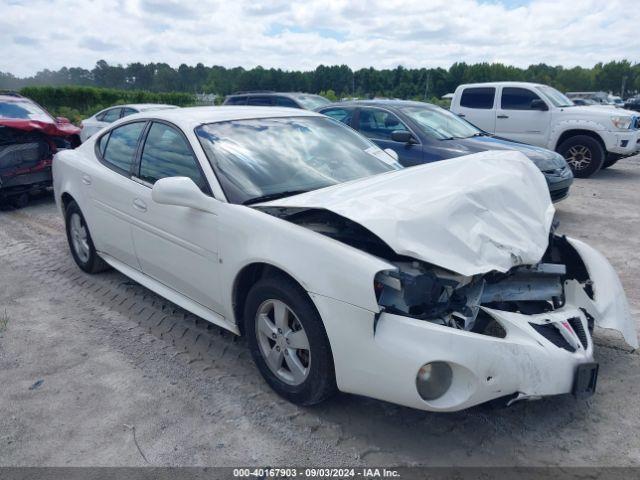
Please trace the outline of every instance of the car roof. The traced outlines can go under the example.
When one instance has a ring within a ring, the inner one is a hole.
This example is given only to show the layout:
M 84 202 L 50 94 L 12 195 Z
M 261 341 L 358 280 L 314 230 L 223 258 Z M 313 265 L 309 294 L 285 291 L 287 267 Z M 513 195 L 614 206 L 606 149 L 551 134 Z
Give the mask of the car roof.
M 176 106 L 168 104 L 144 103 L 140 103 L 136 104 L 130 104 L 114 105 L 104 109 L 103 111 L 114 108 L 132 108 L 142 110 L 146 110 L 158 108 L 180 108 Z
M 117 123 L 124 123 L 136 118 L 164 120 L 178 125 L 187 131 L 203 124 L 235 120 L 270 118 L 318 116 L 323 115 L 310 111 L 292 108 L 259 106 L 226 106 L 213 106 L 191 107 L 151 111 L 147 113 L 141 112 L 123 118 Z
M 34 103 L 32 100 L 26 97 L 20 95 L 14 94 L 0 94 L 0 101 L 5 102 L 25 102 Z
M 348 106 L 373 106 L 393 108 L 399 108 L 409 106 L 414 106 L 430 108 L 436 108 L 437 105 L 425 102 L 407 100 L 387 99 L 375 99 L 371 100 L 353 100 L 340 102 L 336 102 L 322 106 L 317 109 L 318 111 L 333 107 Z
M 541 87 L 548 86 L 543 84 L 531 82 L 504 81 L 503 81 L 499 81 L 495 82 L 483 82 L 463 84 L 460 85 L 456 88 L 479 87 L 489 87 L 493 86 L 514 87 Z
M 291 97 L 308 96 L 320 96 L 317 94 L 301 92 L 287 92 L 265 91 L 244 91 L 242 92 L 237 92 L 227 95 L 227 97 L 232 97 L 255 96 L 287 96 Z

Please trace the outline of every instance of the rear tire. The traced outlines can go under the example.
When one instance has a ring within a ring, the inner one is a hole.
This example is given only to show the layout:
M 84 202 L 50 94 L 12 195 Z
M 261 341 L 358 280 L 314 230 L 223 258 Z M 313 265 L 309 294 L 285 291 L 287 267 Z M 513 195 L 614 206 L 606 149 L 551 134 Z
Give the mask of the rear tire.
M 79 207 L 75 201 L 71 201 L 67 206 L 65 212 L 65 223 L 68 242 L 74 260 L 80 269 L 88 273 L 97 273 L 108 269 L 109 265 L 98 255 L 92 240 L 89 230 L 82 213 Z
M 599 141 L 588 135 L 577 135 L 567 139 L 558 147 L 558 151 L 567 161 L 575 177 L 582 178 L 587 178 L 601 169 L 603 165 L 605 157 L 605 152 L 603 147 Z
M 303 405 L 314 405 L 327 399 L 337 391 L 332 353 L 323 323 L 315 307 L 306 292 L 296 283 L 285 275 L 277 274 L 259 280 L 251 289 L 247 297 L 244 310 L 244 329 L 252 356 L 259 370 L 266 381 L 274 391 L 294 404 Z
M 16 209 L 20 209 L 26 207 L 28 204 L 30 199 L 29 194 L 25 192 L 15 196 L 12 199 L 12 204 Z

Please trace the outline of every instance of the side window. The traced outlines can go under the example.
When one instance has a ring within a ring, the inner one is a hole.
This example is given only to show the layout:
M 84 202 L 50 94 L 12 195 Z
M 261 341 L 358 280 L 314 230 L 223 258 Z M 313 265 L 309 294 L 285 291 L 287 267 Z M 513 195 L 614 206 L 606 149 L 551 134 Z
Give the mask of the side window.
M 253 97 L 249 97 L 249 99 L 247 103 L 247 105 L 258 106 L 271 106 L 273 98 L 269 96 L 255 96 Z
M 151 184 L 162 178 L 180 176 L 191 178 L 194 182 L 203 192 L 208 193 L 208 186 L 184 137 L 174 128 L 162 123 L 153 123 L 145 140 L 140 165 L 139 178 Z
M 101 157 L 104 157 L 105 149 L 106 146 L 110 135 L 110 133 L 108 133 L 104 135 L 98 140 L 98 148 Z
M 340 108 L 332 108 L 321 111 L 321 113 L 337 120 L 348 125 L 352 125 L 351 124 L 353 113 L 352 109 Z
M 300 108 L 296 102 L 291 99 L 286 97 L 282 97 L 278 96 L 279 97 L 275 97 L 276 101 L 275 103 L 277 106 L 293 108 Z
M 125 117 L 139 112 L 131 108 L 124 108 L 123 110 L 122 117 Z
M 119 108 L 113 108 L 115 109 L 106 110 L 108 111 L 104 112 L 99 120 L 107 123 L 111 123 L 120 118 L 121 110 L 123 109 Z
M 460 106 L 463 107 L 478 109 L 492 109 L 493 107 L 495 95 L 495 87 L 478 87 L 476 88 L 466 88 L 463 92 L 460 101 Z
M 135 122 L 118 127 L 112 130 L 107 141 L 102 159 L 105 162 L 116 169 L 127 173 L 129 172 L 134 158 L 139 138 L 145 126 L 145 122 Z M 106 135 L 101 138 L 101 143 L 106 136 Z
M 246 105 L 247 101 L 247 97 L 243 96 L 239 96 L 235 97 L 229 97 L 225 102 L 226 105 Z
M 391 140 L 391 132 L 399 130 L 408 130 L 406 126 L 393 114 L 383 110 L 363 108 L 360 110 L 359 131 L 369 138 L 379 140 Z
M 531 110 L 531 104 L 532 100 L 540 99 L 539 96 L 530 90 L 522 88 L 505 87 L 502 91 L 501 102 L 501 108 L 507 110 Z

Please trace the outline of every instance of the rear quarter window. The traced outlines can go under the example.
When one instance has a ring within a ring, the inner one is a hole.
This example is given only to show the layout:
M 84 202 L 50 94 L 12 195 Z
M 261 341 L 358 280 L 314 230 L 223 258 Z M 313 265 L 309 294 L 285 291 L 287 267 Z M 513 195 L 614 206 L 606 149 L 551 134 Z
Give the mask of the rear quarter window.
M 351 123 L 352 117 L 352 112 L 350 109 L 342 108 L 332 108 L 328 109 L 324 109 L 321 113 L 337 120 L 348 125 L 352 124 Z
M 478 109 L 492 109 L 494 104 L 495 94 L 495 87 L 473 87 L 464 89 L 460 101 L 460 106 L 462 107 Z

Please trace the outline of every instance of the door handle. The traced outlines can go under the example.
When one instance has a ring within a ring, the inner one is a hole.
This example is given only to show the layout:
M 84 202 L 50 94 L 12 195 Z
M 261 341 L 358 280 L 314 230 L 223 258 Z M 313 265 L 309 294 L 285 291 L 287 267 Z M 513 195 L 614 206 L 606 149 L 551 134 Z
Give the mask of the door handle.
M 147 211 L 147 207 L 146 203 L 142 200 L 138 198 L 137 198 L 133 200 L 133 207 L 140 211 L 145 212 Z
M 497 118 L 502 119 L 506 119 L 510 117 L 507 115 L 497 115 Z
M 89 175 L 85 174 L 82 177 L 82 183 L 84 183 L 86 185 L 91 185 L 92 181 L 91 177 Z
M 465 114 L 459 113 L 458 116 L 464 118 L 465 116 Z

